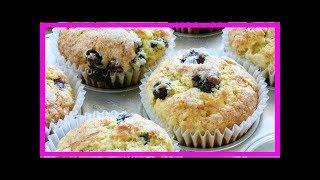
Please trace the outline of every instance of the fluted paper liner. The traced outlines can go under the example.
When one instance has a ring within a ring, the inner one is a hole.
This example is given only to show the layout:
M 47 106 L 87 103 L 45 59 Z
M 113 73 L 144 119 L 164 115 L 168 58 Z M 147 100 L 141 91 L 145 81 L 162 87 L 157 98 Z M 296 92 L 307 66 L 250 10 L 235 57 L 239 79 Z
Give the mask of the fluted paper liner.
M 48 140 L 45 144 L 45 147 L 47 151 L 57 151 L 57 147 L 59 142 L 62 138 L 66 136 L 66 135 L 70 130 L 75 128 L 85 121 L 89 121 L 96 118 L 107 117 L 117 117 L 119 114 L 124 113 L 128 113 L 125 111 L 119 112 L 114 110 L 109 112 L 107 111 L 103 111 L 101 112 L 95 111 L 91 113 L 87 113 L 83 115 L 69 116 L 68 116 L 66 120 L 62 122 L 55 128 L 53 130 L 54 133 L 48 136 Z M 178 145 L 178 142 L 174 140 L 172 136 L 169 135 L 172 140 L 174 148 L 175 151 L 179 151 L 180 149 Z
M 105 81 L 98 81 L 90 77 L 87 72 L 86 69 L 82 68 L 68 60 L 63 57 L 60 53 L 58 49 L 58 44 L 59 34 L 62 28 L 53 28 L 53 32 L 49 38 L 50 40 L 50 50 L 57 60 L 58 64 L 62 65 L 66 65 L 71 68 L 78 72 L 81 77 L 83 78 L 83 82 L 87 85 L 94 87 L 105 89 L 123 88 L 133 86 L 139 84 L 141 79 L 143 76 L 144 72 L 154 69 L 158 64 L 172 54 L 173 50 L 175 46 L 175 42 L 174 41 L 176 37 L 175 36 L 172 29 L 169 30 L 170 36 L 168 44 L 169 45 L 165 52 L 164 56 L 155 62 L 155 64 L 150 67 L 146 68 L 147 67 L 133 68 L 126 72 L 116 73 L 110 74 L 111 83 L 110 84 Z M 117 86 L 120 85 L 120 87 Z
M 85 92 L 84 87 L 81 83 L 81 81 L 77 76 L 77 71 L 76 73 L 73 69 L 67 68 L 69 67 L 59 65 L 57 64 L 52 64 L 55 66 L 59 69 L 64 72 L 64 73 L 68 78 L 70 82 L 70 84 L 74 92 L 75 99 L 75 103 L 72 109 L 63 119 L 59 119 L 56 123 L 51 122 L 48 128 L 46 127 L 45 126 L 45 131 L 46 137 L 50 134 L 53 129 L 66 119 L 67 116 L 73 116 L 78 114 L 81 112 L 81 108 L 85 98 L 86 90 Z
M 224 54 L 222 55 L 227 56 L 233 59 L 241 58 L 242 60 L 246 60 L 249 64 L 256 67 L 258 69 L 260 68 L 256 66 L 249 61 L 251 60 L 247 60 L 245 58 L 241 57 L 234 52 L 228 45 L 228 33 L 229 29 L 227 28 L 226 28 L 222 30 L 223 34 L 222 35 L 222 49 Z M 266 69 L 261 72 L 264 78 L 268 77 L 269 79 L 269 84 L 270 86 L 274 86 L 275 72 L 274 67 L 271 67 L 275 65 L 274 64 L 270 64 Z
M 225 128 L 224 132 L 220 132 L 218 129 L 213 132 L 206 131 L 203 135 L 198 131 L 193 133 L 186 129 L 182 129 L 179 127 L 174 127 L 169 125 L 156 114 L 150 104 L 147 97 L 146 88 L 146 83 L 148 78 L 151 74 L 151 72 L 145 73 L 145 78 L 141 80 L 142 84 L 139 86 L 140 90 L 141 101 L 150 119 L 158 124 L 174 135 L 181 145 L 184 145 L 188 147 L 208 148 L 219 147 L 228 144 L 235 141 L 244 135 L 248 130 L 260 117 L 263 111 L 267 104 L 268 96 L 268 89 L 266 88 L 267 84 L 263 75 L 257 68 L 249 63 L 245 60 L 238 58 L 233 58 L 236 62 L 244 67 L 255 79 L 259 87 L 259 101 L 256 109 L 251 116 L 250 116 L 239 125 L 236 124 L 235 123 L 231 129 Z M 182 50 L 176 53 L 181 54 L 186 51 L 190 51 L 191 49 L 200 50 L 203 52 L 209 53 L 210 55 L 214 55 L 207 50 L 203 48 L 192 48 L 188 50 Z

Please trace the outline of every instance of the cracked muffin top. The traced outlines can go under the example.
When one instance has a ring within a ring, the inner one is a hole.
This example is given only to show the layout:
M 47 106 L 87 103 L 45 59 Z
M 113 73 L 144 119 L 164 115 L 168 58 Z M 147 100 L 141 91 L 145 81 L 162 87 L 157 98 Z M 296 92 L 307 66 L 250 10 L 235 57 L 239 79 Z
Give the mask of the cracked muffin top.
M 59 119 L 63 119 L 73 108 L 75 101 L 74 92 L 70 84 L 70 82 L 68 78 L 61 70 L 56 67 L 52 65 L 48 65 L 47 67 L 46 65 L 46 84 L 45 89 L 46 91 L 45 96 L 46 102 L 45 100 L 46 109 L 45 107 L 46 113 L 46 125 L 48 128 L 51 122 L 56 123 Z
M 148 100 L 156 114 L 171 127 L 179 127 L 183 130 L 188 130 L 192 132 L 198 131 L 203 134 L 207 131 L 212 132 L 218 130 L 223 133 L 226 127 L 231 129 L 234 124 L 239 124 L 254 112 L 258 104 L 259 92 L 258 86 L 254 78 L 241 66 L 231 59 L 226 57 L 214 57 L 200 50 L 190 50 L 182 52 L 182 54 L 166 60 L 155 69 L 147 80 L 146 85 L 146 91 Z
M 60 141 L 58 145 L 58 151 L 173 151 L 174 149 L 172 141 L 166 131 L 156 124 L 151 121 L 144 118 L 137 114 L 121 113 L 116 117 L 108 117 L 110 116 L 95 118 L 87 120 L 76 128 L 68 132 Z

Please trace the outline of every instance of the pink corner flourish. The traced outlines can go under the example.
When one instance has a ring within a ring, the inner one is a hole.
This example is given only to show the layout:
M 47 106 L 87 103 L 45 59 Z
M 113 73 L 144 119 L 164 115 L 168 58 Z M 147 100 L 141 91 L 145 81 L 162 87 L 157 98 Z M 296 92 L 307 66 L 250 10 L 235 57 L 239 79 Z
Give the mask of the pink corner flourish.
M 65 22 L 61 23 L 40 23 L 40 157 L 121 157 L 180 157 L 197 157 L 206 158 L 215 157 L 219 158 L 230 157 L 262 157 L 266 158 L 271 157 L 280 157 L 280 22 L 275 22 L 247 23 L 246 22 L 210 23 L 172 23 L 160 22 L 156 23 L 150 22 L 146 23 L 134 22 L 99 22 L 95 23 L 89 22 L 80 22 L 74 23 Z M 275 152 L 236 152 L 235 151 L 221 152 L 205 151 L 189 152 L 185 151 L 181 152 L 50 152 L 45 150 L 45 32 L 47 28 L 52 28 L 55 27 L 111 27 L 115 28 L 126 27 L 187 27 L 191 28 L 224 27 L 266 27 L 275 29 Z

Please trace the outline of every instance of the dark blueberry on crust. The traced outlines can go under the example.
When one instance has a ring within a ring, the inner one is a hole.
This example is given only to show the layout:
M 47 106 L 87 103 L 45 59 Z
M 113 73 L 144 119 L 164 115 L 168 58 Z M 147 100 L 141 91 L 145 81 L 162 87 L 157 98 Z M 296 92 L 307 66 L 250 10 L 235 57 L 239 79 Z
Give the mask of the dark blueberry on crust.
M 167 49 L 169 45 L 167 41 L 163 40 L 165 44 L 165 46 Z
M 135 51 L 136 55 L 140 50 L 141 52 L 142 45 L 137 45 L 137 49 L 136 47 Z
M 153 92 L 153 94 L 155 97 L 160 99 L 163 100 L 166 98 L 167 94 L 167 89 L 165 87 L 161 87 L 161 88 L 156 89 L 158 90 L 154 89 Z
M 109 62 L 107 66 L 107 69 L 111 71 L 109 72 L 119 72 L 117 73 L 123 72 L 123 68 L 122 67 L 117 60 L 113 60 L 109 61 Z
M 197 60 L 198 65 L 199 64 L 203 64 L 205 60 L 205 56 L 203 55 L 199 55 L 199 56 Z
M 198 87 L 200 90 L 207 93 L 211 93 L 212 91 L 212 89 L 214 86 L 212 83 L 206 80 L 205 80 L 202 85 Z
M 117 123 L 119 123 L 123 121 L 127 118 L 133 116 L 131 114 L 127 113 L 122 113 L 124 114 L 119 114 L 117 118 Z
M 96 51 L 92 49 L 90 51 L 89 49 L 86 53 L 86 60 L 89 61 L 90 65 L 102 65 L 101 60 L 102 62 L 102 56 L 100 56 L 100 54 Z
M 153 85 L 154 88 L 159 85 L 160 85 L 160 82 L 156 82 L 158 83 L 155 83 L 154 87 Z
M 165 85 L 160 83 L 161 82 L 157 82 L 154 86 L 153 94 L 155 97 L 160 99 L 163 100 L 167 97 L 167 89 Z
M 153 49 L 154 48 L 158 45 L 156 44 L 151 42 L 150 45 Z
M 65 88 L 65 84 L 64 81 L 63 81 L 60 79 L 54 79 L 54 83 L 56 87 L 60 90 L 64 89 Z
M 191 50 L 188 55 L 189 56 L 196 55 L 200 54 L 194 50 Z
M 202 91 L 207 93 L 211 93 L 212 92 L 212 88 L 216 88 L 218 89 L 220 88 L 219 83 L 220 83 L 220 79 L 219 79 L 218 75 L 213 75 L 209 76 L 204 79 L 201 79 L 200 75 L 195 75 L 192 79 L 194 83 L 194 87 L 196 87 Z
M 192 78 L 194 86 L 197 87 L 201 85 L 203 81 L 201 79 L 200 75 L 196 75 Z
M 183 57 L 180 61 L 182 62 L 180 63 L 185 63 L 186 60 L 188 63 L 197 64 L 203 64 L 205 60 L 205 56 L 204 54 L 200 54 L 197 52 L 193 50 L 191 50 L 188 54 L 183 56 Z
M 145 56 L 141 54 L 139 54 L 138 58 L 145 59 Z
M 219 73 L 214 73 L 214 74 L 207 76 L 206 80 L 210 82 L 215 86 L 219 84 L 220 82 L 220 80 L 219 75 L 220 77 Z
M 139 136 L 139 140 L 140 138 L 141 140 L 144 144 L 145 146 L 149 141 L 150 143 L 150 138 L 148 134 L 143 134 Z

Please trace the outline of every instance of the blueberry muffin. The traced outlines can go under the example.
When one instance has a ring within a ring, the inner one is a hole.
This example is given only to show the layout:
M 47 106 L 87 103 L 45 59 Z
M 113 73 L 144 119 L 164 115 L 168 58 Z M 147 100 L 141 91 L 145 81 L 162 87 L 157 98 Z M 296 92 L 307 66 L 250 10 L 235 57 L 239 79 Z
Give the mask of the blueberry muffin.
M 46 109 L 45 107 L 46 113 L 46 127 L 49 127 L 50 123 L 56 123 L 59 119 L 63 119 L 73 108 L 75 101 L 74 91 L 70 84 L 70 80 L 68 78 L 61 70 L 56 67 L 52 65 L 48 65 L 46 68 L 46 77 L 45 96 L 46 100 L 45 103 Z
M 174 151 L 173 143 L 168 134 L 161 127 L 149 120 L 145 119 L 137 114 L 121 113 L 115 117 L 105 116 L 88 120 L 87 120 L 76 128 L 68 132 L 65 137 L 62 138 L 58 144 L 57 150 L 60 151 Z
M 241 66 L 231 59 L 226 57 L 214 57 L 201 50 L 188 50 L 183 53 L 161 63 L 151 74 L 146 83 L 146 95 L 148 103 L 155 114 L 170 127 L 175 129 L 180 127 L 183 131 L 187 130 L 191 133 L 199 132 L 203 135 L 208 131 L 211 133 L 217 130 L 223 133 L 226 128 L 231 128 L 235 124 L 239 125 L 251 115 L 257 108 L 259 97 L 259 87 L 254 78 Z
M 231 51 L 235 53 L 239 56 L 244 58 L 248 60 L 263 71 L 265 71 L 265 74 L 268 81 L 272 80 L 273 82 L 274 76 L 274 68 L 275 50 L 274 33 L 274 29 L 268 28 L 232 28 L 228 29 L 227 40 L 227 44 Z M 269 84 L 273 84 L 271 81 Z
M 174 28 L 172 29 L 176 32 L 188 34 L 202 34 L 209 33 L 221 30 L 224 28 Z
M 169 34 L 163 30 L 146 30 L 148 29 L 135 30 L 119 28 L 71 28 L 61 30 L 58 40 L 58 49 L 61 55 L 65 57 L 65 59 L 76 65 L 80 70 L 85 84 L 101 88 L 120 88 L 138 84 L 143 74 L 145 68 L 152 66 L 155 62 L 163 56 L 168 46 L 167 41 L 168 43 Z

